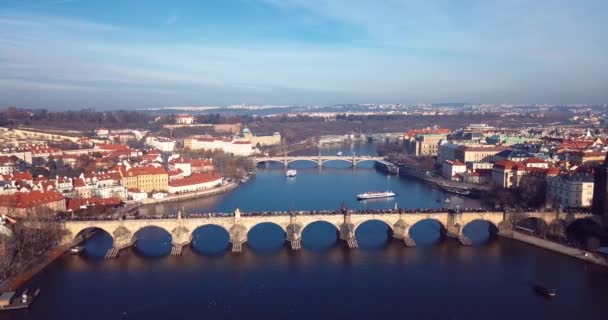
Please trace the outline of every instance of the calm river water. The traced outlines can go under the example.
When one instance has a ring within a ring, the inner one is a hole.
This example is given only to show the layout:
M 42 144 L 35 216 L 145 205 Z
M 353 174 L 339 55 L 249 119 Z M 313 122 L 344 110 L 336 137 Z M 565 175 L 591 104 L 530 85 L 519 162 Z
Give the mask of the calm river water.
M 0 314 L 0 319 L 355 319 L 399 318 L 418 319 L 605 319 L 608 296 L 608 272 L 570 258 L 510 240 L 490 238 L 486 222 L 472 223 L 464 230 L 476 245 L 465 248 L 452 239 L 441 239 L 438 223 L 426 220 L 412 227 L 412 235 L 418 246 L 409 249 L 401 242 L 391 239 L 386 225 L 372 220 L 357 229 L 359 249 L 348 249 L 337 237 L 335 227 L 324 223 L 314 223 L 303 231 L 303 250 L 294 252 L 285 244 L 283 230 L 272 224 L 259 225 L 250 231 L 248 243 L 240 254 L 231 254 L 228 244 L 228 234 L 219 227 L 209 226 L 195 230 L 192 245 L 179 257 L 170 257 L 170 235 L 162 230 L 151 227 L 138 232 L 136 245 L 123 251 L 118 259 L 104 262 L 103 256 L 112 243 L 108 234 L 100 233 L 86 242 L 86 253 L 81 256 L 63 256 L 31 281 L 27 286 L 41 289 L 41 295 L 29 310 Z M 284 178 L 284 169 L 278 166 L 260 169 L 256 178 L 230 193 L 210 198 L 144 208 L 144 212 L 151 215 L 174 212 L 180 208 L 187 212 L 204 212 L 231 211 L 238 207 L 245 211 L 338 208 L 343 201 L 351 208 L 428 208 L 445 206 L 447 194 L 418 181 L 386 176 L 370 166 L 353 169 L 345 164 L 335 163 L 322 170 L 299 162 L 297 178 Z M 399 194 L 395 199 L 359 202 L 353 199 L 356 193 L 387 188 Z M 342 149 L 345 155 L 353 150 L 359 154 L 373 154 L 373 145 L 365 144 L 321 150 L 330 154 Z M 555 289 L 559 293 L 551 301 L 534 293 L 530 286 L 537 281 Z M 474 200 L 451 198 L 450 206 L 476 207 L 480 205 Z

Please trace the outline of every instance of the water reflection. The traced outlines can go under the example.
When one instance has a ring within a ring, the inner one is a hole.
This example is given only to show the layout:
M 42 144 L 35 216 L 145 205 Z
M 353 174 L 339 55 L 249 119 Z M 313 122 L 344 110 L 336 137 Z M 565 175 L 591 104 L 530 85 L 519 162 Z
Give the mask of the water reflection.
M 318 221 L 310 224 L 305 227 L 301 232 L 302 236 L 302 244 L 304 249 L 319 250 L 327 250 L 335 246 L 339 239 L 339 232 L 337 228 L 333 225 L 327 222 L 323 221 Z
M 13 314 L 10 319 L 66 318 L 108 319 L 133 318 L 155 319 L 208 317 L 216 319 L 254 317 L 308 319 L 310 311 L 320 313 L 342 307 L 344 317 L 350 319 L 377 319 L 378 313 L 396 317 L 436 318 L 499 319 L 494 309 L 507 318 L 514 318 L 521 314 L 516 310 L 526 310 L 526 314 L 538 312 L 557 319 L 566 316 L 574 307 L 581 318 L 595 319 L 599 310 L 590 303 L 600 303 L 607 293 L 608 282 L 605 271 L 585 271 L 578 261 L 509 240 L 499 239 L 471 247 L 463 247 L 455 239 L 446 239 L 430 246 L 406 247 L 403 242 L 388 238 L 389 227 L 380 222 L 374 221 L 358 227 L 357 234 L 362 249 L 348 249 L 343 241 L 336 241 L 336 227 L 321 221 L 304 229 L 304 249 L 294 252 L 285 244 L 284 234 L 279 227 L 271 224 L 263 225 L 251 235 L 260 246 L 268 240 L 275 249 L 261 250 L 247 247 L 238 255 L 224 249 L 227 243 L 225 230 L 211 226 L 194 231 L 197 242 L 183 250 L 182 256 L 153 258 L 138 253 L 133 248 L 123 250 L 118 259 L 105 261 L 92 259 L 87 255 L 62 257 L 29 285 L 42 288 L 43 294 L 27 313 Z M 550 303 L 540 300 L 526 284 L 531 281 L 540 281 L 556 288 L 561 293 Z M 419 243 L 427 236 L 424 231 L 438 235 L 441 227 L 436 221 L 428 220 L 411 230 Z M 107 241 L 107 235 L 99 233 L 84 244 L 95 249 L 94 243 Z M 468 237 L 480 236 L 486 226 L 467 227 Z M 144 239 L 158 240 L 153 229 L 144 233 Z M 162 251 L 162 241 L 150 241 L 150 245 Z M 443 305 L 458 304 L 456 308 L 436 308 L 438 302 Z M 481 305 L 473 314 L 469 311 Z M 208 247 L 214 242 L 217 247 Z
M 279 226 L 273 223 L 266 222 L 257 225 L 252 228 L 249 231 L 247 235 L 247 246 L 256 251 L 274 251 L 286 247 L 285 241 L 286 237 L 285 231 Z
M 221 255 L 226 252 L 229 247 L 229 239 L 230 237 L 228 231 L 222 227 L 214 225 L 205 225 L 194 230 L 192 236 L 192 248 L 196 251 L 202 254 L 213 255 Z
M 445 236 L 446 231 L 442 224 L 438 221 L 433 219 L 425 219 L 416 223 L 410 227 L 409 235 L 413 239 L 417 246 L 433 245 L 441 241 Z
M 132 247 L 136 253 L 151 257 L 162 257 L 170 254 L 172 246 L 171 234 L 162 228 L 154 226 L 146 226 L 136 232 L 133 236 L 134 243 Z

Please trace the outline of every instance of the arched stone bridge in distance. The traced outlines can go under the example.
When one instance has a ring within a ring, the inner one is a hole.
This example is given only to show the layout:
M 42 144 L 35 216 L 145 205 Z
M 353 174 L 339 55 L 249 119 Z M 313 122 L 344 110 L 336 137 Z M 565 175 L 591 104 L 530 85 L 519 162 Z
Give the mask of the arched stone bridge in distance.
M 327 162 L 332 161 L 341 161 L 348 162 L 355 166 L 359 163 L 369 161 L 383 161 L 383 157 L 371 156 L 287 156 L 283 157 L 254 157 L 250 159 L 257 165 L 261 163 L 270 162 L 274 162 L 281 163 L 287 167 L 291 163 L 297 161 L 305 161 L 312 162 L 320 166 Z
M 410 235 L 410 228 L 420 221 L 430 219 L 438 221 L 442 227 L 442 232 L 466 245 L 471 243 L 463 233 L 465 226 L 473 221 L 480 220 L 489 222 L 491 229 L 499 235 L 510 236 L 515 225 L 523 220 L 533 218 L 543 222 L 549 234 L 565 238 L 567 227 L 576 220 L 590 219 L 601 225 L 601 220 L 596 216 L 586 213 L 530 212 L 509 213 L 496 211 L 451 213 L 445 212 L 428 213 L 424 212 L 400 213 L 393 211 L 375 214 L 352 212 L 342 212 L 315 214 L 303 213 L 256 215 L 243 214 L 237 209 L 232 216 L 184 218 L 179 215 L 175 218 L 159 219 L 93 220 L 69 220 L 62 223 L 65 233 L 65 241 L 73 241 L 82 235 L 83 231 L 92 228 L 100 228 L 113 237 L 113 251 L 115 256 L 118 251 L 135 243 L 135 233 L 144 228 L 152 226 L 164 229 L 171 235 L 173 248 L 180 255 L 182 247 L 188 245 L 192 239 L 192 234 L 197 228 L 208 225 L 220 226 L 228 232 L 233 252 L 240 252 L 242 244 L 247 242 L 248 232 L 258 224 L 271 223 L 280 226 L 285 232 L 286 240 L 291 243 L 292 249 L 296 250 L 301 247 L 302 231 L 313 222 L 324 221 L 336 227 L 340 239 L 346 241 L 351 248 L 357 247 L 355 232 L 362 223 L 373 220 L 380 220 L 388 225 L 394 238 L 403 240 L 408 247 L 416 246 Z

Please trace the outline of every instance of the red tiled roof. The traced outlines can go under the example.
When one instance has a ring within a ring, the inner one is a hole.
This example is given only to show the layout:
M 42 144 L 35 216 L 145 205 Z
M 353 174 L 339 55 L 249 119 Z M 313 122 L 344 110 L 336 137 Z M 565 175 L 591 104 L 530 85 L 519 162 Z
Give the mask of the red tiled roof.
M 220 174 L 214 173 L 207 174 L 194 174 L 188 177 L 181 179 L 175 180 L 169 183 L 169 186 L 174 187 L 178 187 L 182 186 L 199 184 L 213 181 L 218 180 L 222 178 Z
M 494 165 L 494 167 L 503 168 L 509 170 L 513 168 L 516 164 L 515 162 L 508 160 L 499 160 L 501 161 L 497 161 Z
M 536 163 L 538 164 L 543 163 L 547 163 L 544 160 L 536 157 L 531 157 L 533 158 L 529 158 L 523 161 L 523 163 L 527 164 L 530 163 Z
M 97 149 L 99 149 L 111 151 L 131 151 L 131 150 L 128 146 L 120 144 L 98 144 L 94 147 Z
M 29 208 L 63 200 L 66 198 L 55 191 L 31 191 L 29 192 L 17 192 L 13 194 L 9 195 L 0 195 L 0 206 L 14 208 Z
M 28 172 L 18 172 L 8 175 L 3 175 L 3 180 L 8 181 L 29 181 L 33 180 L 33 179 L 32 175 Z
M 160 167 L 148 166 L 143 166 L 141 167 L 133 167 L 130 169 L 125 171 L 123 175 L 130 176 L 150 175 L 167 174 L 164 169 Z
M 74 199 L 70 199 L 67 204 L 67 210 L 73 210 L 71 211 L 79 210 L 81 206 L 85 205 L 86 206 L 94 205 L 111 206 L 116 206 L 121 204 L 123 202 L 119 198 L 115 197 L 105 198 L 92 197 L 90 198 Z

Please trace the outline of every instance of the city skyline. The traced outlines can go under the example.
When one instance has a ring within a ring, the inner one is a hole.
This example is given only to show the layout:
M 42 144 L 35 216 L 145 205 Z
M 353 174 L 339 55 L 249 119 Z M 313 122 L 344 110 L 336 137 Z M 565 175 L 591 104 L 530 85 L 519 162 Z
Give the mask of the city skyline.
M 293 105 L 298 104 L 327 105 L 339 103 L 433 103 L 451 101 L 475 103 L 503 103 L 602 104 L 608 102 L 608 46 L 603 40 L 608 32 L 598 27 L 605 21 L 608 4 L 602 1 L 511 1 L 507 3 L 428 1 L 395 1 L 379 6 L 372 2 L 350 1 L 251 0 L 200 3 L 195 1 L 172 2 L 114 1 L 95 3 L 73 0 L 48 1 L 3 1 L 0 8 L 0 77 L 0 107 L 44 107 L 50 109 L 71 109 L 89 107 L 100 109 L 245 104 Z

